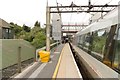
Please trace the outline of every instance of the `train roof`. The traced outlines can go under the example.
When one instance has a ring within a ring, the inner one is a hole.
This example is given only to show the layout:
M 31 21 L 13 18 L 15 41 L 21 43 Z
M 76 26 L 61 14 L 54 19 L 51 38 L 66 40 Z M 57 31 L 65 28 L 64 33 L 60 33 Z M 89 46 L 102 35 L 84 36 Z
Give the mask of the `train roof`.
M 82 30 L 80 31 L 78 31 L 77 35 L 80 35 L 85 34 L 89 32 L 91 32 L 102 29 L 109 27 L 112 27 L 110 26 L 118 23 L 118 8 L 116 8 L 110 12 L 103 17 L 103 19 L 101 19 L 97 22 L 95 22 L 91 24 Z

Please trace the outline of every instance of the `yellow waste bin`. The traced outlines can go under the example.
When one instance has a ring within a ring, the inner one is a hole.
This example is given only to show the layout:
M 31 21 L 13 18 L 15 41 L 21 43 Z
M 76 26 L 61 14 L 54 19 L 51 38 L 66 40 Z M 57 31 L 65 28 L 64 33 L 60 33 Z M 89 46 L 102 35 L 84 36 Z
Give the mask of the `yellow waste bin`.
M 50 52 L 46 51 L 39 51 L 40 61 L 43 62 L 48 62 L 50 58 Z

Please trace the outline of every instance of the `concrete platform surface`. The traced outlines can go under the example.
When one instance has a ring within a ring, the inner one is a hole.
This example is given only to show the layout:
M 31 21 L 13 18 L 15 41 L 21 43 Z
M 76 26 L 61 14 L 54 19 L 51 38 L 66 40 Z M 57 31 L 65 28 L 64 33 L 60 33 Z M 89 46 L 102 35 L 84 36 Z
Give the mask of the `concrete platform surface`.
M 56 79 L 57 78 L 82 78 L 81 74 L 80 73 L 76 63 L 73 56 L 72 52 L 70 48 L 69 43 L 66 43 L 68 44 L 64 44 L 66 45 L 64 46 L 60 56 L 61 56 L 61 59 L 58 71 Z
M 61 44 L 59 45 L 53 49 L 51 51 L 51 55 L 50 53 L 51 60 L 47 63 L 42 63 L 39 61 L 40 62 L 35 62 L 34 64 L 30 66 L 25 70 L 14 78 L 52 78 L 53 74 L 57 64 L 60 54 L 64 45 L 65 44 Z

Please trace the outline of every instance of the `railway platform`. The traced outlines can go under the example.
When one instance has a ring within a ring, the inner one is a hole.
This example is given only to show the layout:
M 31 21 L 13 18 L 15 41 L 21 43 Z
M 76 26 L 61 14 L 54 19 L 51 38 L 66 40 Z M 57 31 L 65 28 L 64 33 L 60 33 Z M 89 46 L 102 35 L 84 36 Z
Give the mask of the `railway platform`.
M 60 45 L 56 47 L 56 49 L 51 50 L 50 59 L 51 60 L 47 63 L 41 63 L 40 61 L 36 62 L 32 65 L 27 68 L 21 73 L 14 77 L 15 78 L 25 78 L 32 79 L 30 78 L 34 79 L 32 78 L 36 79 L 45 78 L 50 79 L 54 78 L 52 79 L 61 78 L 81 78 L 82 80 L 82 77 L 80 73 L 76 63 L 73 56 L 72 52 L 71 52 L 69 44 L 68 43 L 66 44 L 60 44 Z

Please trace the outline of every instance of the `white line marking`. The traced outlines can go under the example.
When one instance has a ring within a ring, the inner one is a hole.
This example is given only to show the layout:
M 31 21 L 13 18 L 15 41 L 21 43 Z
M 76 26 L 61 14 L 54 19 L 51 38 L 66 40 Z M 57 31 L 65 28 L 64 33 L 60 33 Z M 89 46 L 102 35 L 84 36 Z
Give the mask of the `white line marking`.
M 48 62 L 51 63 L 52 63 L 52 61 Z
M 81 80 L 83 80 L 82 77 L 82 76 L 79 70 L 76 62 L 75 61 L 74 57 L 70 48 L 70 47 L 69 45 L 69 49 L 74 63 L 77 70 L 77 72 L 79 76 L 80 79 L 81 77 Z
M 40 67 L 36 69 L 33 73 L 29 78 L 36 78 L 38 75 L 47 64 L 48 63 L 42 63 Z
M 50 57 L 51 59 L 55 56 L 54 55 L 51 55 Z M 51 61 L 48 63 L 52 63 L 52 60 Z
M 53 52 L 56 53 L 61 53 L 59 52 Z
M 23 76 L 27 74 L 32 68 L 36 66 L 39 62 L 35 62 L 35 63 L 27 68 L 21 73 L 19 74 L 15 77 L 13 78 L 23 78 Z
M 54 56 L 55 55 L 51 55 L 50 58 L 53 58 Z

